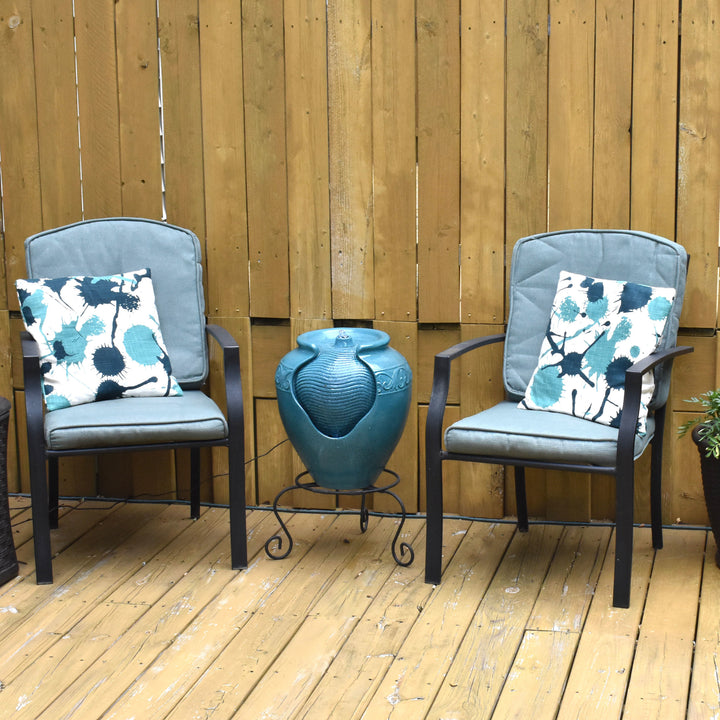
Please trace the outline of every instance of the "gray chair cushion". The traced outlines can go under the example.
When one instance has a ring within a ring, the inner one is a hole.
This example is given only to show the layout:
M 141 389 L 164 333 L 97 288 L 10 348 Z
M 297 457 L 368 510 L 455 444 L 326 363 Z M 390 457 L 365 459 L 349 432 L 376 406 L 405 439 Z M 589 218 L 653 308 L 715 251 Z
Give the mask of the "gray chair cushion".
M 513 401 L 506 401 L 479 413 L 462 419 L 448 428 L 445 433 L 445 445 L 448 452 L 543 461 L 588 464 L 603 466 L 615 466 L 616 459 L 618 431 L 608 426 L 559 413 L 522 409 Z M 635 437 L 634 457 L 638 458 L 652 438 L 654 431 L 654 419 L 648 418 L 647 435 Z
M 150 268 L 161 329 L 174 375 L 183 388 L 199 388 L 207 377 L 208 369 L 207 341 L 205 335 L 204 301 L 200 247 L 197 237 L 190 231 L 161 222 L 136 218 L 104 218 L 74 224 L 42 232 L 28 238 L 25 242 L 26 265 L 29 278 L 49 278 L 84 275 L 98 276 Z
M 172 442 L 221 440 L 227 437 L 228 431 L 227 423 L 219 407 L 201 391 L 187 390 L 182 396 L 174 397 L 125 398 L 78 405 L 45 414 L 45 441 L 49 450 L 69 450 L 75 448 L 107 447 Z
M 510 307 L 504 353 L 503 373 L 505 388 L 511 398 L 521 400 L 538 361 L 541 345 L 547 326 L 560 272 L 564 270 L 599 278 L 634 282 L 653 286 L 676 287 L 676 297 L 658 350 L 675 345 L 683 300 L 687 270 L 687 254 L 683 247 L 664 238 L 640 232 L 620 230 L 579 230 L 549 233 L 523 238 L 514 246 L 511 269 Z M 666 402 L 669 384 L 669 372 L 657 371 L 656 376 L 656 404 Z

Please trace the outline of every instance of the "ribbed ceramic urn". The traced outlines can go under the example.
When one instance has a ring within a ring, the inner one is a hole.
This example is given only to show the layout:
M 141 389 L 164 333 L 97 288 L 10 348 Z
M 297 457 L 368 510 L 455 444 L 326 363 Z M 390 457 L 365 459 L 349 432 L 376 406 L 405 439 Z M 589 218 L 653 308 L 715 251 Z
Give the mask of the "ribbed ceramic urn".
M 383 470 L 402 434 L 410 404 L 412 373 L 404 357 L 389 346 L 389 336 L 385 332 L 364 328 L 331 328 L 304 333 L 297 338 L 297 347 L 281 359 L 275 377 L 280 415 L 288 436 L 316 484 L 325 488 L 341 490 L 362 489 L 373 485 Z

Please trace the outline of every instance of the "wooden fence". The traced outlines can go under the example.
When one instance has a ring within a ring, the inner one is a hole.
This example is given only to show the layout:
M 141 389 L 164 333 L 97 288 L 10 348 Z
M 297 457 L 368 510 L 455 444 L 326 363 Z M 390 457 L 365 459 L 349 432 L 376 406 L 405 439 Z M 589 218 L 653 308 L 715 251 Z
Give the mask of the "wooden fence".
M 423 429 L 434 353 L 461 339 L 498 331 L 504 323 L 507 262 L 515 240 L 535 232 L 574 227 L 634 227 L 678 240 L 693 254 L 682 331 L 696 353 L 676 363 L 666 461 L 665 520 L 706 523 L 695 446 L 674 439 L 674 428 L 690 409 L 682 400 L 719 384 L 717 336 L 718 206 L 720 195 L 720 0 L 681 0 L 657 0 L 184 0 L 0 0 L 0 156 L 5 282 L 0 293 L 0 392 L 14 397 L 15 417 L 10 440 L 10 488 L 27 491 L 22 382 L 17 339 L 21 325 L 13 282 L 24 274 L 23 239 L 36 231 L 86 218 L 125 215 L 162 218 L 195 231 L 203 243 L 208 316 L 231 331 L 241 343 L 248 425 L 249 502 L 268 503 L 298 472 L 299 461 L 284 438 L 275 400 L 274 369 L 301 331 L 334 325 L 368 325 L 386 330 L 415 371 L 413 405 L 406 432 L 390 465 L 403 476 L 399 491 L 410 510 L 423 509 Z M 121 465 L 112 458 L 83 458 L 61 464 L 63 494 L 186 494 L 185 459 L 159 452 Z M 607 479 L 534 472 L 529 488 L 532 514 L 575 521 L 613 516 L 613 487 Z M 501 467 L 450 468 L 447 509 L 479 516 L 498 516 L 514 512 Z M 497 351 L 463 364 L 451 390 L 450 420 L 502 395 Z M 226 499 L 224 455 L 206 457 L 205 499 Z M 636 492 L 640 518 L 647 517 L 646 461 L 641 463 Z M 295 492 L 292 502 L 310 505 L 318 500 Z

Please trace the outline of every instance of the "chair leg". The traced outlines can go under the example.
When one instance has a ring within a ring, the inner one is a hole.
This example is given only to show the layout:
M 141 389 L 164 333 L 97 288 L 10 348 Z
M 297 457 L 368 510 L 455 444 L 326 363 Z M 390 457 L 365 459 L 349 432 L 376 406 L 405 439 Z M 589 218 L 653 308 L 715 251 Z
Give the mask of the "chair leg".
M 57 529 L 59 525 L 59 459 L 56 457 L 50 457 L 47 462 L 48 470 L 48 484 L 49 520 L 49 527 L 52 529 Z
M 525 468 L 520 466 L 514 466 L 515 484 L 516 500 L 518 524 L 518 530 L 521 532 L 527 532 L 529 528 L 527 501 L 525 478 Z
M 190 448 L 190 504 L 191 518 L 198 519 L 200 515 L 200 448 Z
M 630 595 L 633 547 L 633 513 L 634 491 L 634 469 L 631 460 L 629 468 L 619 468 L 616 477 L 616 538 L 613 601 L 613 607 L 628 608 L 630 604 Z
M 651 442 L 651 489 L 650 493 L 651 511 L 652 542 L 655 549 L 662 549 L 663 545 L 662 514 L 662 474 L 663 452 L 663 438 L 665 419 L 665 406 L 657 409 L 655 413 L 655 434 Z
M 240 432 L 233 435 L 228 449 L 229 471 L 230 537 L 231 543 L 231 567 L 236 570 L 247 568 L 248 564 L 246 511 L 246 479 L 244 461 L 244 433 Z
M 37 584 L 51 584 L 53 580 L 50 528 L 49 495 L 44 453 L 38 449 L 33 448 L 29 439 L 29 464 L 32 510 L 33 537 Z
M 426 461 L 426 553 L 425 582 L 436 585 L 440 583 L 442 572 L 443 513 L 442 461 L 438 454 L 428 453 Z

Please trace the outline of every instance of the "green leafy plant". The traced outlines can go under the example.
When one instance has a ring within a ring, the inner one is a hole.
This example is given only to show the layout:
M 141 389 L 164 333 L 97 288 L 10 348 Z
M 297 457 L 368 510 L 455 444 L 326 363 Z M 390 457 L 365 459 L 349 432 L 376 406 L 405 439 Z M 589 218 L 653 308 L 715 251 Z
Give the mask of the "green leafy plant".
M 706 457 L 720 458 L 720 388 L 702 394 L 698 397 L 693 397 L 685 401 L 702 405 L 703 414 L 684 423 L 678 428 L 678 433 L 681 438 L 694 427 L 699 424 L 698 434 L 706 446 Z

